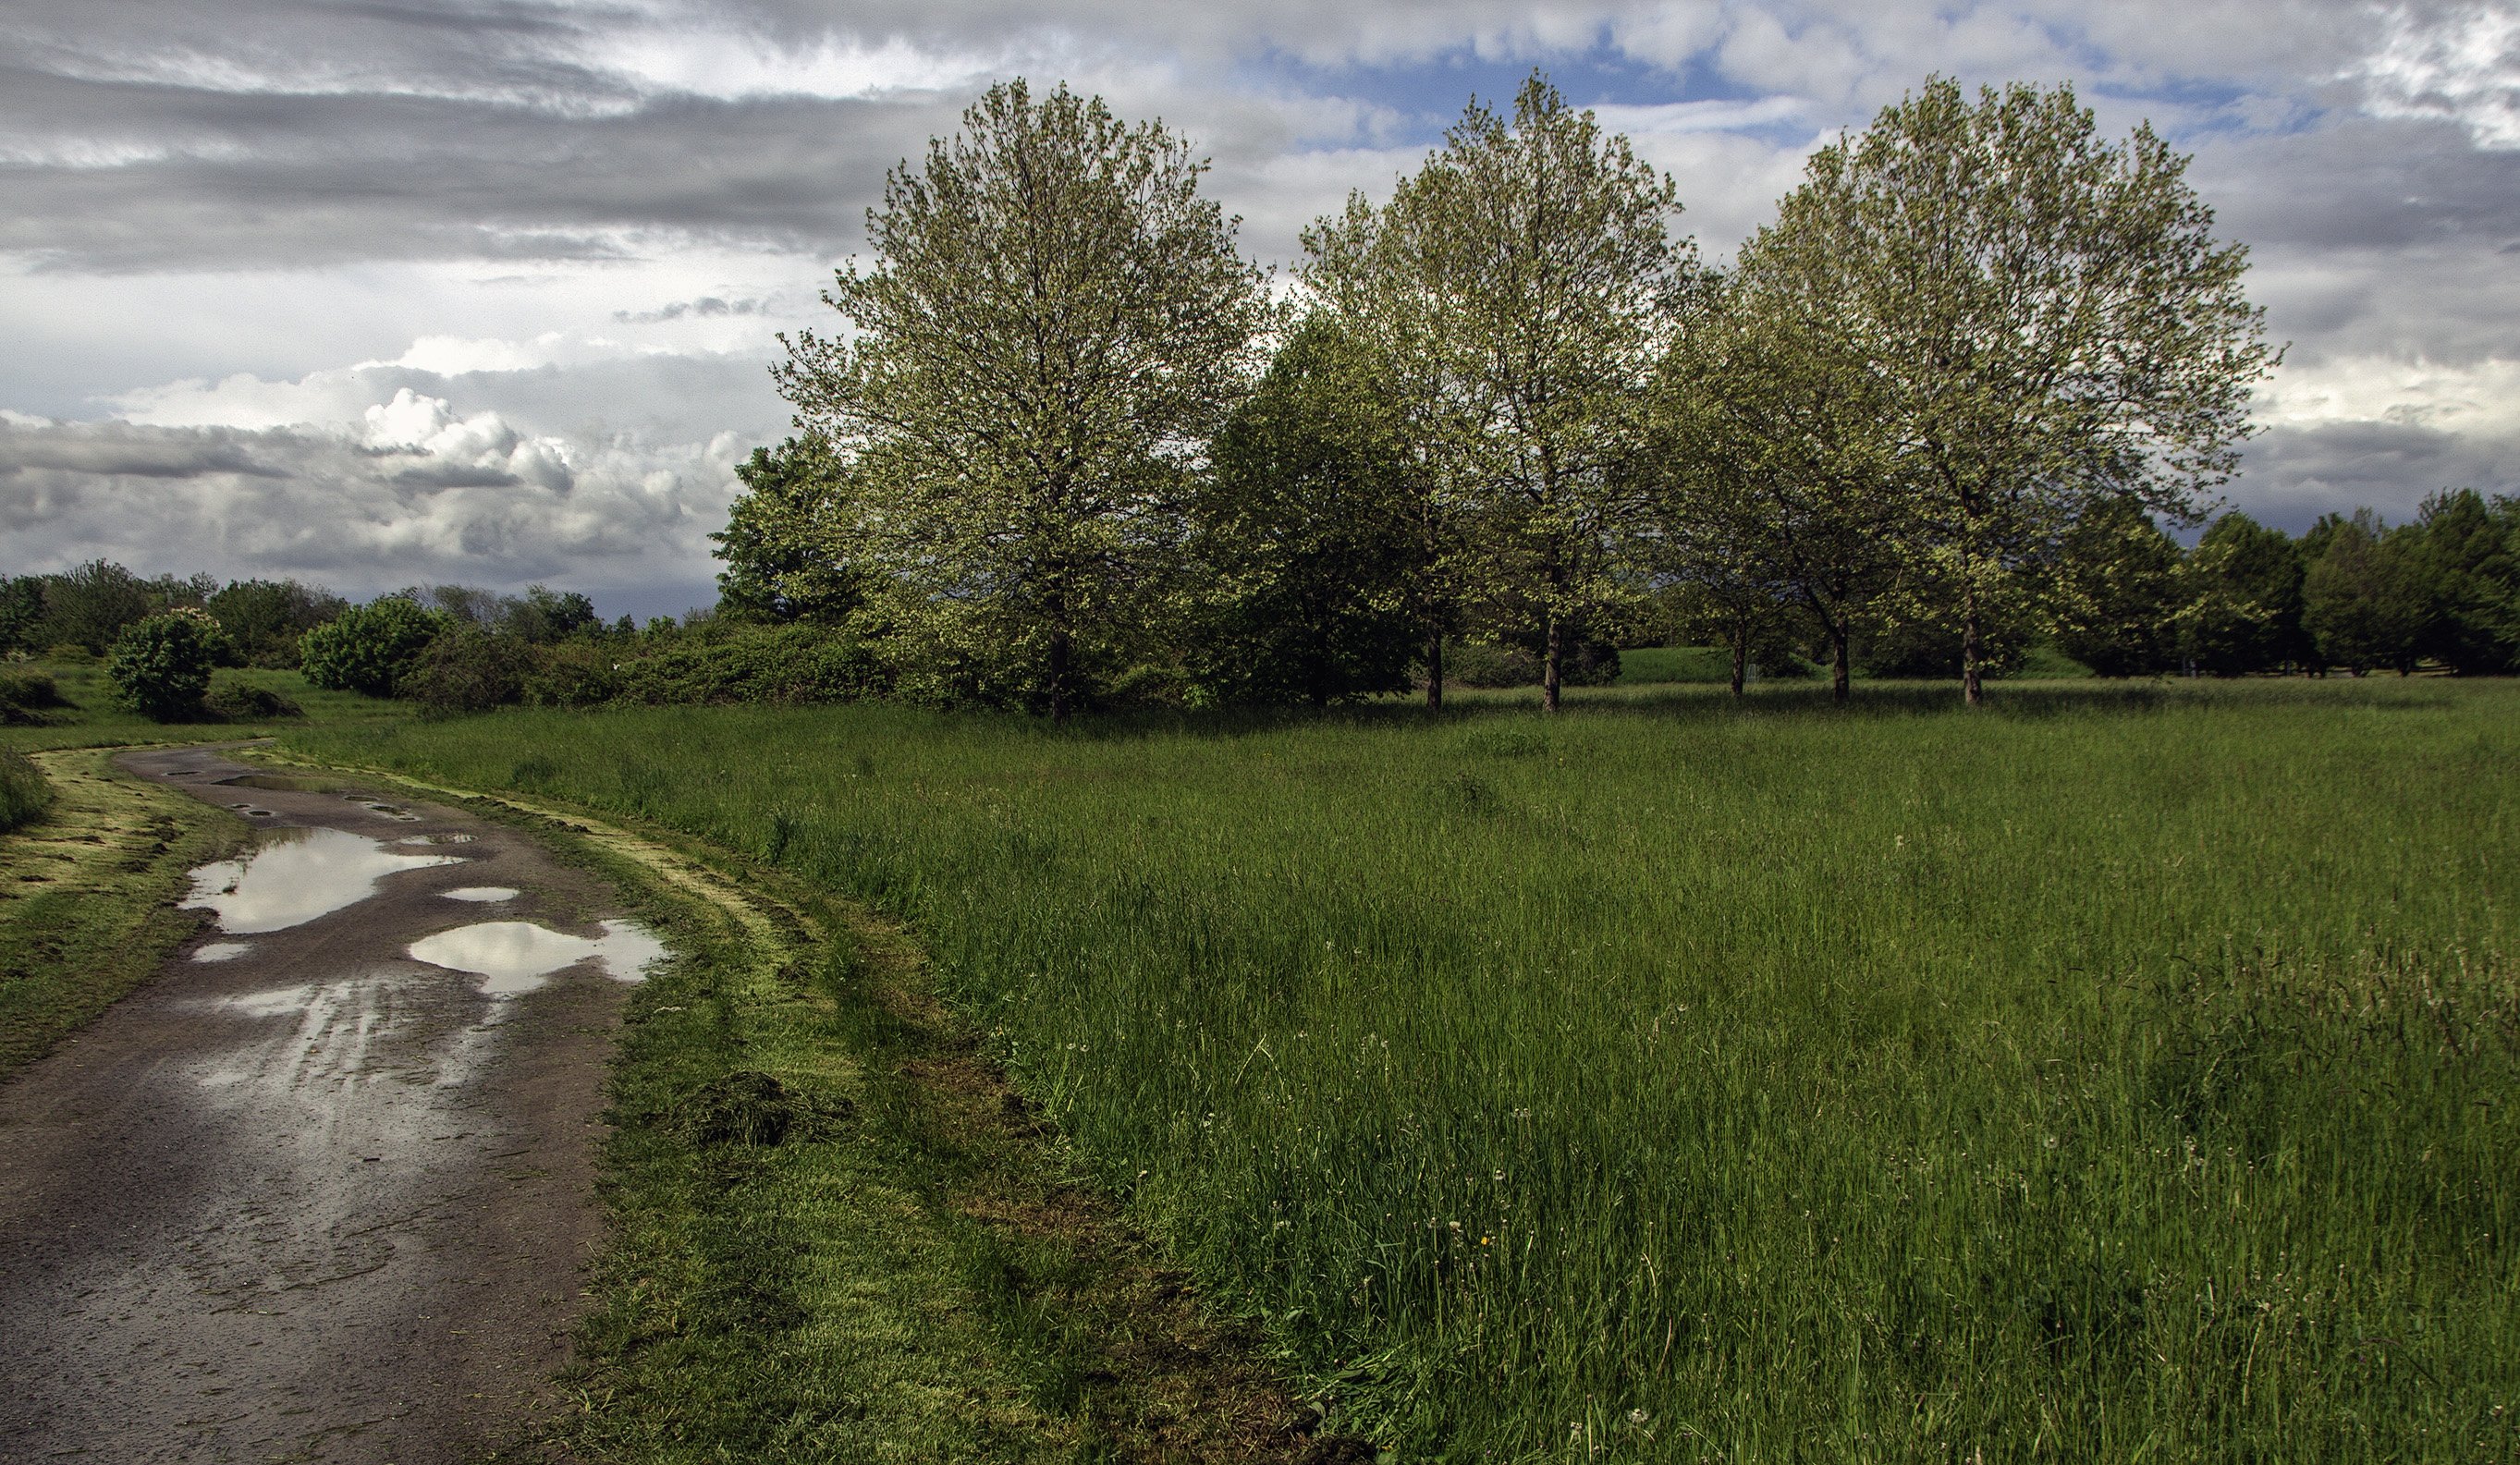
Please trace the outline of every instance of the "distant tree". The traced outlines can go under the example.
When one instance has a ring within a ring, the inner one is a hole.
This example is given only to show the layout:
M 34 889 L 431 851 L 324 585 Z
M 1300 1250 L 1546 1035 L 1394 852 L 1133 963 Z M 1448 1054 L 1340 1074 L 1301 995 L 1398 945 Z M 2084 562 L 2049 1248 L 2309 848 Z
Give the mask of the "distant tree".
M 744 488 L 734 503 L 727 528 L 711 535 L 726 568 L 718 577 L 721 604 L 733 614 L 770 620 L 838 623 L 866 601 L 872 583 L 850 466 L 823 435 L 809 431 L 772 448 L 757 448 L 736 471 Z
M 2182 550 L 2136 499 L 2113 496 L 2091 501 L 2061 537 L 2056 570 L 2048 595 L 2048 618 L 2057 648 L 2102 677 L 2147 676 L 2176 669 L 2179 658 L 2178 615 L 2183 586 Z
M 1237 252 L 1234 224 L 1196 191 L 1206 164 L 1160 122 L 1132 126 L 1063 86 L 1037 100 L 1021 80 L 998 84 L 964 114 L 962 133 L 932 142 L 923 169 L 895 168 L 867 223 L 874 268 L 844 267 L 824 298 L 853 325 L 848 338 L 796 334 L 777 377 L 803 426 L 824 432 L 850 462 L 878 524 L 883 583 L 899 631 L 1064 720 L 1127 667 L 1171 609 L 1186 499 L 1202 452 L 1258 371 L 1257 337 L 1271 315 L 1260 271 Z
M 431 711 L 443 714 L 476 713 L 522 700 L 526 679 L 535 672 L 534 656 L 526 640 L 509 631 L 491 631 L 457 621 L 423 646 L 393 682 L 394 693 L 416 701 Z
M 2124 495 L 2173 525 L 2193 521 L 2204 492 L 2228 476 L 2247 431 L 2251 386 L 2274 358 L 2262 339 L 2262 315 L 2241 293 L 2245 249 L 2214 241 L 2211 211 L 2183 179 L 2186 162 L 2145 125 L 2122 145 L 2105 141 L 2070 88 L 1983 90 L 1973 104 L 1958 83 L 1939 76 L 1880 115 L 1864 134 L 1817 150 L 1771 232 L 1845 309 L 1890 411 L 1883 422 L 1906 464 L 1918 529 L 1908 545 L 1919 567 L 1944 581 L 1959 614 L 1964 696 L 1979 702 L 1987 603 L 2008 579 L 2049 561 L 2054 542 L 2092 499 Z
M 1295 331 L 1250 398 L 1229 420 L 1214 445 L 1214 472 L 1196 499 L 1192 555 L 1203 582 L 1192 642 L 1193 684 L 1226 701 L 1328 703 L 1406 688 L 1418 638 L 1413 606 L 1423 553 L 1407 488 L 1410 469 L 1370 354 L 1343 333 L 1329 312 L 1317 312 Z
M 461 622 L 444 611 L 427 609 L 404 596 L 388 596 L 347 610 L 329 623 L 305 634 L 300 643 L 302 670 L 311 683 L 320 688 L 355 690 L 378 696 L 393 695 L 400 680 L 415 668 L 432 641 Z
M 1731 694 L 1741 697 L 1753 670 L 1770 671 L 1792 664 L 1797 646 L 1810 637 L 1812 616 L 1807 604 L 1776 585 L 1740 570 L 1747 561 L 1707 560 L 1691 563 L 1692 574 L 1670 581 L 1655 594 L 1651 620 L 1676 644 L 1715 644 L 1729 653 Z
M 148 718 L 165 723 L 199 715 L 225 639 L 215 620 L 201 610 L 187 607 L 144 617 L 125 628 L 113 644 L 106 674 L 121 699 Z
M 329 592 L 291 580 L 236 580 L 204 599 L 203 605 L 217 619 L 247 662 L 263 665 L 295 665 L 298 638 L 346 609 L 346 601 Z
M 96 558 L 68 571 L 45 578 L 46 612 L 40 633 L 47 644 L 77 644 L 93 654 L 104 654 L 125 628 L 148 616 L 155 607 L 148 584 L 120 564 Z
M 1536 73 L 1519 88 L 1510 121 L 1474 101 L 1418 174 L 1403 182 L 1377 217 L 1356 220 L 1357 261 L 1387 276 L 1352 292 L 1360 303 L 1408 313 L 1413 330 L 1378 333 L 1423 354 L 1398 371 L 1431 385 L 1433 444 L 1446 458 L 1471 530 L 1479 589 L 1498 614 L 1529 622 L 1544 643 L 1543 704 L 1556 708 L 1568 627 L 1595 622 L 1640 588 L 1620 553 L 1644 516 L 1645 390 L 1666 349 L 1694 268 L 1693 246 L 1669 229 L 1679 206 L 1675 185 Z
M 42 649 L 45 644 L 38 640 L 46 617 L 46 585 L 43 576 L 0 577 L 0 655 Z
M 549 644 L 600 626 L 600 619 L 590 599 L 579 591 L 554 591 L 546 585 L 533 584 L 519 597 L 501 599 L 495 628 L 502 635 L 526 644 Z
M 2316 654 L 2302 626 L 2304 566 L 2298 546 L 2286 535 L 2235 511 L 2217 516 L 2187 557 L 2182 572 L 2184 587 L 2177 617 L 2180 653 L 2209 675 L 2228 677 L 2278 669 L 2289 663 L 2308 664 Z
M 2520 623 L 2512 615 L 2520 596 L 2520 547 L 2512 532 L 2520 526 L 2520 500 L 2504 497 L 2492 507 L 2472 488 L 2435 494 L 2425 501 L 2415 523 L 2402 531 L 2423 577 L 2434 611 L 2417 650 L 2463 675 L 2507 672 L 2520 665 Z
M 2303 588 L 2305 625 L 2324 661 L 2345 666 L 2358 676 L 2374 667 L 2393 667 L 2403 675 L 2411 673 L 2434 614 L 2421 567 L 2406 539 L 2387 533 L 2368 510 L 2358 510 L 2349 519 L 2332 516 L 2318 527 L 2323 550 L 2306 571 Z

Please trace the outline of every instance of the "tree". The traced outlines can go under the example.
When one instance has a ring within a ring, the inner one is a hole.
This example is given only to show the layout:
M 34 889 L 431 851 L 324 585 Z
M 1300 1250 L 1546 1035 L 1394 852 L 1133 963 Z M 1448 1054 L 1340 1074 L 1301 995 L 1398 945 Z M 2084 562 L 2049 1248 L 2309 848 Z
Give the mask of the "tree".
M 1905 461 L 1918 527 L 1908 545 L 1919 568 L 1947 584 L 1960 610 L 1963 694 L 1979 703 L 1985 604 L 2005 580 L 2045 562 L 2084 504 L 2118 494 L 2173 525 L 2194 522 L 2206 492 L 2228 477 L 2247 432 L 2250 386 L 2275 359 L 2240 288 L 2246 249 L 2212 238 L 2213 214 L 2184 180 L 2186 161 L 2144 125 L 2122 145 L 2103 140 L 2070 88 L 1982 90 L 1973 105 L 1957 82 L 1940 77 L 1880 114 L 1867 133 L 1818 150 L 1772 230 L 1776 244 L 1838 300 L 1880 380 L 1887 430 Z
M 142 618 L 125 627 L 113 644 L 106 673 L 122 700 L 152 720 L 163 722 L 198 716 L 225 638 L 214 619 L 197 608 L 182 608 Z
M 1222 700 L 1329 702 L 1405 688 L 1417 632 L 1412 610 L 1421 547 L 1406 487 L 1409 469 L 1370 358 L 1325 311 L 1302 323 L 1216 440 L 1213 472 L 1194 512 L 1193 559 L 1208 583 L 1194 641 L 1194 683 Z
M 590 598 L 577 591 L 556 591 L 543 584 L 530 585 L 521 597 L 503 598 L 498 603 L 497 633 L 528 644 L 548 644 L 602 625 Z
M 1647 508 L 1638 466 L 1646 440 L 1646 389 L 1667 346 L 1695 264 L 1692 245 L 1668 228 L 1679 206 L 1675 185 L 1536 73 L 1518 90 L 1511 122 L 1474 101 L 1426 163 L 1376 216 L 1352 203 L 1348 220 L 1315 226 L 1313 272 L 1337 309 L 1395 315 L 1397 324 L 1364 333 L 1407 352 L 1394 374 L 1422 383 L 1430 440 L 1470 529 L 1475 587 L 1501 615 L 1530 623 L 1544 639 L 1544 706 L 1556 709 L 1567 632 L 1639 591 L 1619 552 Z
M 1762 602 L 1793 601 L 1818 630 L 1832 669 L 1833 698 L 1843 704 L 1851 695 L 1850 642 L 1874 602 L 1896 585 L 1908 506 L 1897 484 L 1898 463 L 1878 427 L 1883 408 L 1873 395 L 1876 382 L 1836 315 L 1839 301 L 1810 292 L 1813 276 L 1773 253 L 1765 232 L 1746 245 L 1734 279 L 1709 291 L 1711 306 L 1691 324 L 1660 375 L 1654 401 L 1659 497 L 1658 567 L 1688 583 L 1710 606 L 1730 607 L 1737 673 L 1754 621 L 1773 615 Z
M 1017 690 L 1062 721 L 1124 666 L 1146 628 L 1161 621 L 1180 547 L 1183 501 L 1206 443 L 1259 370 L 1255 342 L 1270 314 L 1261 273 L 1236 251 L 1235 225 L 1196 191 L 1206 164 L 1159 122 L 1131 126 L 1062 86 L 1037 102 L 1021 80 L 997 85 L 965 113 L 960 135 L 932 142 L 923 168 L 896 167 L 867 224 L 874 269 L 843 268 L 825 297 L 855 329 L 849 340 L 798 333 L 776 374 L 803 427 L 827 433 L 860 477 L 885 586 L 904 628 L 953 656 L 1002 663 Z
M 2472 488 L 2431 495 L 2423 502 L 2417 521 L 2404 530 L 2436 610 L 2417 650 L 2463 675 L 2500 673 L 2520 664 L 2520 626 L 2511 615 L 2520 593 L 2520 545 L 2513 542 L 2512 531 L 2520 526 L 2520 502 L 2505 496 L 2493 508 Z
M 863 531 L 856 519 L 856 497 L 850 467 L 823 435 L 808 432 L 783 441 L 777 449 L 759 448 L 736 471 L 745 488 L 733 505 L 728 528 L 710 535 L 719 547 L 714 553 L 728 567 L 718 576 L 721 603 L 735 613 L 776 621 L 839 622 L 866 601 L 870 588 L 869 573 L 861 563 Z
M 400 680 L 414 669 L 432 641 L 461 622 L 445 612 L 426 609 L 406 597 L 388 596 L 345 611 L 328 624 L 307 633 L 300 642 L 302 671 L 313 685 L 332 689 L 349 689 L 380 696 L 393 695 Z
M 204 607 L 215 617 L 248 662 L 269 665 L 295 665 L 299 637 L 346 609 L 346 602 L 329 592 L 287 579 L 276 581 L 255 579 L 235 581 L 204 599 Z
M 2157 525 L 2139 503 L 2122 495 L 2092 500 L 2062 536 L 2054 579 L 2048 598 L 2048 619 L 2058 649 L 2104 677 L 2146 676 L 2174 669 L 2179 653 L 2177 616 L 2182 589 L 2182 555 L 2178 544 Z
M 2308 664 L 2315 653 L 2302 627 L 2303 559 L 2296 544 L 2280 530 L 2263 526 L 2236 511 L 2216 517 L 2187 557 L 2182 575 L 2185 585 L 2177 618 L 2181 654 L 2210 675 L 2228 677 L 2276 669 L 2288 663 Z
M 41 633 L 49 644 L 77 644 L 93 654 L 104 654 L 124 629 L 161 607 L 154 605 L 147 583 L 119 564 L 98 558 L 79 565 L 69 571 L 46 577 L 46 615 Z
M 2434 610 L 2420 567 L 2408 541 L 2387 532 L 2368 510 L 2358 510 L 2350 519 L 2331 515 L 2319 527 L 2320 555 L 2308 568 L 2303 581 L 2304 623 L 2324 662 L 2344 665 L 2357 677 L 2376 666 L 2395 667 L 2403 676 L 2411 672 Z

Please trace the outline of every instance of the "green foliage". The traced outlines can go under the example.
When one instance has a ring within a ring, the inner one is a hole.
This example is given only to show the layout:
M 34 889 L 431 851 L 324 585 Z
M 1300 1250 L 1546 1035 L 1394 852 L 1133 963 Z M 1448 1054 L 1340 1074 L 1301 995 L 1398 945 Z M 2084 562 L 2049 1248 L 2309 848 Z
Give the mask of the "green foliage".
M 493 788 L 529 757 L 550 793 L 739 847 L 907 920 L 945 989 L 1075 1154 L 1227 1310 L 1260 1319 L 1339 1414 L 1407 1459 L 1624 1458 L 2465 1461 L 2506 1455 L 2520 1372 L 2512 1153 L 2520 1149 L 2520 687 L 2333 681 L 1990 690 L 1986 716 L 1962 717 L 1937 694 L 1863 687 L 1844 715 L 1817 688 L 1661 692 L 1633 711 L 1578 693 L 1568 715 L 1123 722 L 1056 739 L 1008 721 L 880 707 L 539 714 L 413 728 L 381 752 L 431 777 Z M 373 740 L 313 734 L 298 745 L 375 760 Z
M 2219 677 L 2278 670 L 2289 663 L 2307 664 L 2316 652 L 2302 627 L 2303 559 L 2296 545 L 2279 530 L 2261 526 L 2243 513 L 2224 513 L 2209 526 L 2183 566 L 2185 593 L 2177 617 L 2182 654 L 2203 671 Z
M 389 596 L 345 611 L 325 625 L 306 633 L 300 642 L 301 668 L 310 682 L 321 688 L 354 690 L 377 696 L 393 696 L 399 680 L 415 668 L 431 642 L 450 628 L 454 619 L 442 611 L 428 610 L 404 596 Z
M 0 749 L 0 833 L 35 822 L 53 806 L 54 794 L 48 781 L 32 762 L 14 750 Z
M 622 662 L 613 673 L 618 678 L 612 699 L 629 703 L 705 705 L 752 702 L 818 704 L 849 701 L 883 693 L 891 685 L 885 665 L 868 645 L 847 631 L 808 623 L 770 628 L 742 629 L 719 636 L 673 643 Z
M 2359 511 L 2349 519 L 2329 514 L 2317 535 L 2322 549 L 2304 574 L 2303 623 L 2324 663 L 2344 665 L 2357 675 L 2380 666 L 2410 673 L 2437 613 L 2424 582 L 2423 568 L 2406 538 L 2386 532 L 2369 511 Z
M 2424 578 L 2432 605 L 2424 634 L 2418 638 L 2418 652 L 2463 674 L 2520 671 L 2520 498 L 2500 496 L 2491 506 L 2471 488 L 2428 497 L 2415 523 L 2402 530 Z
M 1535 628 L 1543 648 L 1545 700 L 1553 708 L 1566 643 L 1560 627 L 1598 621 L 1635 593 L 1619 553 L 1644 516 L 1636 471 L 1645 448 L 1644 388 L 1671 341 L 1695 264 L 1693 244 L 1669 233 L 1679 203 L 1675 185 L 1536 73 L 1519 88 L 1510 121 L 1473 100 L 1443 145 L 1378 212 L 1353 200 L 1345 219 L 1321 221 L 1306 237 L 1309 283 L 1359 341 L 1378 350 L 1403 398 L 1430 404 L 1416 425 L 1427 433 L 1428 467 L 1454 502 L 1462 587 L 1500 625 Z
M 119 564 L 100 559 L 86 562 L 66 573 L 45 577 L 45 607 L 42 637 L 46 644 L 74 644 L 95 655 L 105 655 L 127 628 L 160 607 L 153 602 L 148 583 Z
M 266 722 L 283 719 L 298 719 L 305 715 L 303 707 L 295 700 L 279 691 L 244 680 L 215 680 L 202 704 L 209 714 L 226 722 Z
M 447 715 L 476 713 L 522 700 L 527 678 L 536 670 L 530 643 L 506 631 L 491 632 L 468 623 L 457 623 L 432 639 L 394 683 L 397 695 L 417 701 L 431 712 Z
M 346 609 L 346 602 L 331 593 L 291 580 L 235 580 L 205 599 L 204 606 L 220 623 L 247 664 L 264 667 L 293 667 L 297 662 L 299 637 Z
M 1911 571 L 1955 607 L 1962 633 L 1963 688 L 1977 700 L 1979 646 L 1989 600 L 2023 594 L 2012 582 L 2051 560 L 2053 544 L 2092 500 L 2121 495 L 2175 525 L 2192 521 L 2203 492 L 2229 475 L 2247 431 L 2251 386 L 2274 359 L 2262 339 L 2262 315 L 2241 293 L 2245 249 L 2214 241 L 2211 211 L 2183 179 L 2186 162 L 2145 124 L 2121 145 L 2104 140 L 2071 89 L 2018 85 L 1969 98 L 1958 83 L 1940 76 L 1880 114 L 1865 134 L 1819 149 L 1759 244 L 1769 267 L 1803 277 L 1802 298 L 1824 304 L 1876 378 L 1880 431 L 1896 451 L 1913 527 L 1900 538 Z
M 215 620 L 202 610 L 181 609 L 144 618 L 125 628 L 113 644 L 106 672 L 120 700 L 154 722 L 178 721 L 200 716 L 212 672 L 229 644 Z
M 2184 589 L 2182 551 L 2137 500 L 2123 495 L 2092 500 L 2060 538 L 2057 566 L 2045 600 L 2056 649 L 2102 677 L 2153 676 L 2177 669 L 2179 657 L 2177 614 Z
M 890 631 L 947 685 L 1013 697 L 1064 718 L 1137 663 L 1167 613 L 1180 559 L 1183 504 L 1198 453 L 1257 373 L 1256 337 L 1270 314 L 1259 272 L 1237 252 L 1233 225 L 1196 188 L 1206 165 L 1159 122 L 1132 126 L 1061 86 L 1039 100 L 1020 80 L 996 85 L 965 113 L 960 135 L 932 142 L 923 169 L 895 168 L 868 224 L 873 269 L 843 268 L 826 298 L 854 328 L 846 340 L 799 333 L 778 377 L 800 417 L 847 455 L 878 533 L 866 548 L 885 592 Z
M 718 578 L 721 607 L 736 614 L 780 621 L 805 619 L 835 625 L 865 602 L 870 588 L 868 571 L 854 561 L 862 536 L 848 465 L 822 434 L 809 432 L 771 449 L 759 448 L 736 470 L 745 489 L 733 504 L 727 528 L 710 536 L 720 547 L 713 553 L 728 565 Z
M 46 608 L 46 583 L 42 576 L 0 576 L 0 656 L 36 650 L 45 644 L 40 638 L 45 628 Z
M 0 670 L 0 725 L 16 726 L 42 722 L 51 710 L 71 705 L 60 692 L 55 677 L 37 668 Z
M 1252 398 L 1239 408 L 1217 438 L 1214 470 L 1197 499 L 1192 554 L 1208 585 L 1197 597 L 1192 646 L 1192 678 L 1204 696 L 1219 702 L 1308 702 L 1316 706 L 1407 688 L 1418 628 L 1410 608 L 1423 553 L 1409 511 L 1406 453 L 1392 437 L 1388 397 L 1369 356 L 1323 312 L 1308 318 L 1278 355 Z

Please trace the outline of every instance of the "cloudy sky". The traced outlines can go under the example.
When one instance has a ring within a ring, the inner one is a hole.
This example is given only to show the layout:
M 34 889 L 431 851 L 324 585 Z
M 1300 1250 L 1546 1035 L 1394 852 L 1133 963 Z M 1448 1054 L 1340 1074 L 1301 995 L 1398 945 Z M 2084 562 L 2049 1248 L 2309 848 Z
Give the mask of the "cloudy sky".
M 2396 518 L 2442 485 L 2520 489 L 2520 20 L 2510 4 L 2384 7 L 2325 0 L 1780 0 L 1509 4 L 1479 0 L 11 0 L 0 25 L 0 572 L 56 568 L 101 555 L 148 571 L 297 575 L 360 596 L 428 578 L 514 589 L 535 579 L 592 591 L 608 612 L 667 612 L 711 599 L 707 532 L 722 523 L 736 461 L 788 426 L 765 373 L 779 330 L 828 322 L 816 292 L 852 249 L 887 166 L 920 151 L 994 77 L 1058 78 L 1187 129 L 1216 160 L 1212 183 L 1258 259 L 1285 263 L 1307 219 L 1412 167 L 1472 93 L 1500 99 L 1538 66 L 1678 176 L 1688 229 L 1719 259 L 1766 217 L 1811 147 L 1939 70 L 1971 81 L 2072 81 L 2118 132 L 2147 117 L 2196 155 L 2191 176 L 2255 260 L 2251 287 L 2291 354 L 2261 399 L 2262 435 L 2230 502 L 2295 529 L 2325 509 L 2369 503 Z

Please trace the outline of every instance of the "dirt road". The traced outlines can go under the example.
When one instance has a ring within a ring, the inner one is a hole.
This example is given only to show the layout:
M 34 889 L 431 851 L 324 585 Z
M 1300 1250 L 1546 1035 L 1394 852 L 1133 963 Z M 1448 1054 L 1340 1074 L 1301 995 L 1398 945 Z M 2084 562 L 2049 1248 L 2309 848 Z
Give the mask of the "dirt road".
M 180 749 L 132 755 L 123 764 L 275 829 L 257 855 L 200 875 L 196 895 L 219 919 L 158 977 L 0 1088 L 0 1460 L 454 1462 L 516 1437 L 562 1360 L 598 1224 L 591 1188 L 603 1067 L 624 991 L 657 948 L 620 916 L 612 893 L 508 828 L 453 811 L 268 777 L 211 752 Z

